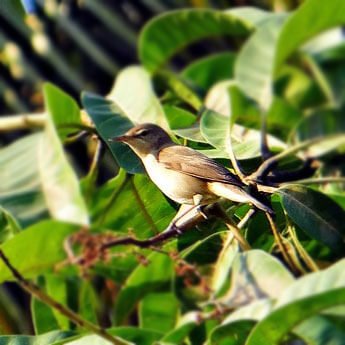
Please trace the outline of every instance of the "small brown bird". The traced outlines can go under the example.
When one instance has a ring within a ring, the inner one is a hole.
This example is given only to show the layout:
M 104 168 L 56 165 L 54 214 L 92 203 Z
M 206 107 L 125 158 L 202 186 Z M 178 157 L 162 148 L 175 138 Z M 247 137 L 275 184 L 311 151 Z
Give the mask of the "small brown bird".
M 127 143 L 142 161 L 150 178 L 158 187 L 161 191 L 171 199 L 180 204 L 201 205 L 209 204 L 218 201 L 221 197 L 235 202 L 252 204 L 257 208 L 269 213 L 273 213 L 272 209 L 247 192 L 244 185 L 238 177 L 230 172 L 223 166 L 199 152 L 187 147 L 179 145 L 173 142 L 167 133 L 160 127 L 156 125 L 147 123 L 138 125 L 132 128 L 123 135 L 112 140 Z

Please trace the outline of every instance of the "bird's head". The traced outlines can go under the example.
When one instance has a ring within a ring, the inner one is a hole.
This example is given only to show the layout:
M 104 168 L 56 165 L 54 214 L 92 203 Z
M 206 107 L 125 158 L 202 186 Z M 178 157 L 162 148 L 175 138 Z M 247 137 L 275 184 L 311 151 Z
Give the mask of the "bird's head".
M 168 134 L 160 127 L 154 124 L 146 123 L 135 126 L 127 131 L 124 135 L 111 139 L 112 141 L 123 142 L 130 146 L 137 154 L 139 157 L 143 157 L 150 153 L 154 154 L 159 151 L 163 147 L 172 143 L 172 141 Z

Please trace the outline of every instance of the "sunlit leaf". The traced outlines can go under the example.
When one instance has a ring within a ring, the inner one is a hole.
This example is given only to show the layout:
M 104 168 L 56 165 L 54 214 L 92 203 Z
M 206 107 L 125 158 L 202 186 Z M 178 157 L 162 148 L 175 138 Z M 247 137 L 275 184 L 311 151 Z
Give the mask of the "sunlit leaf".
M 21 232 L 14 237 L 3 244 L 2 249 L 12 265 L 26 278 L 31 278 L 43 273 L 51 272 L 54 266 L 66 258 L 66 254 L 63 248 L 63 242 L 66 237 L 78 229 L 75 225 L 54 221 L 43 221 L 32 226 Z M 0 282 L 15 280 L 12 274 L 7 268 L 1 260 L 0 265 Z
M 155 94 L 149 73 L 142 67 L 138 66 L 132 66 L 122 70 L 117 76 L 113 87 L 107 98 L 115 103 L 122 113 L 126 115 L 132 122 L 136 124 L 149 122 L 150 123 L 154 123 L 166 129 L 168 129 L 167 121 L 162 107 L 157 96 Z
M 218 35 L 222 35 L 243 36 L 249 33 L 252 28 L 251 22 L 236 17 L 229 12 L 225 12 L 208 9 L 201 9 L 197 10 L 191 9 L 184 9 L 160 15 L 148 23 L 141 32 L 139 40 L 139 55 L 142 62 L 150 71 L 155 71 L 165 63 L 174 54 L 186 45 L 201 39 Z
M 73 222 L 79 224 L 88 225 L 89 221 L 88 212 L 86 208 L 85 202 L 82 196 L 78 179 L 72 167 L 68 161 L 52 121 L 51 106 L 52 105 L 48 105 L 48 118 L 45 129 L 38 148 L 38 161 L 40 181 L 48 209 L 54 218 L 59 220 Z M 55 101 L 56 93 L 49 85 L 44 89 L 46 102 L 49 104 L 52 97 Z

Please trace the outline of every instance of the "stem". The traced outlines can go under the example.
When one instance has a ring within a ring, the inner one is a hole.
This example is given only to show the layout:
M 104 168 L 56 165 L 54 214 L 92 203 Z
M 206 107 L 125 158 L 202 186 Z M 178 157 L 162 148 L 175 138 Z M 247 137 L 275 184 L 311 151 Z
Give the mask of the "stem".
M 2 116 L 0 119 L 0 131 L 4 132 L 5 131 L 9 131 L 23 129 L 40 127 L 44 127 L 46 122 L 46 114 L 42 113 L 40 114 L 25 114 L 13 116 Z
M 324 177 L 322 178 L 312 178 L 308 179 L 300 180 L 295 181 L 295 183 L 302 184 L 317 184 L 336 183 L 345 183 L 345 177 Z M 284 183 L 279 186 L 282 187 L 283 187 L 290 184 L 291 183 Z
M 341 137 L 338 135 L 332 135 L 330 136 L 313 138 L 309 140 L 297 144 L 274 156 L 264 161 L 254 173 L 250 175 L 247 179 L 256 181 L 255 180 L 259 179 L 260 180 L 267 175 L 276 164 L 281 160 L 297 152 L 313 145 L 332 138 Z
M 56 310 L 77 325 L 86 329 L 94 333 L 116 345 L 128 345 L 128 342 L 125 341 L 113 336 L 102 328 L 80 317 L 80 315 L 63 305 L 58 302 L 48 295 L 43 292 L 38 286 L 31 282 L 27 280 L 12 266 L 4 252 L 0 248 L 0 257 L 6 266 L 10 271 L 20 286 L 31 295 Z
M 292 261 L 284 243 L 283 242 L 282 238 L 274 222 L 272 217 L 269 213 L 265 212 L 266 216 L 268 220 L 273 234 L 276 242 L 286 262 L 293 271 L 296 271 L 295 266 Z

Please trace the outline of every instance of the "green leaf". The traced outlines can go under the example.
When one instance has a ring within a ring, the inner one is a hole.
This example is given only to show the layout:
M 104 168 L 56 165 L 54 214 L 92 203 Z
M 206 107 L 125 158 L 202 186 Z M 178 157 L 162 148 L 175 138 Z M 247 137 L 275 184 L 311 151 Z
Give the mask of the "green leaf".
M 223 80 L 231 79 L 233 76 L 233 72 L 235 57 L 234 53 L 230 52 L 226 52 L 224 53 L 220 53 L 208 56 L 208 57 L 197 60 L 189 65 L 183 70 L 181 74 L 183 78 L 200 88 L 205 92 L 212 86 L 216 83 Z
M 47 215 L 46 210 L 46 204 L 42 193 L 40 177 L 38 167 L 37 156 L 38 146 L 42 139 L 42 133 L 31 134 L 18 140 L 4 148 L 0 149 L 0 166 L 1 164 L 0 175 L 1 182 L 0 189 L 0 203 L 3 208 L 7 210 L 17 219 L 21 226 L 26 226 Z
M 126 145 L 115 142 L 109 142 L 109 139 L 122 135 L 129 129 L 133 127 L 133 123 L 127 118 L 119 107 L 112 101 L 90 93 L 84 92 L 82 95 L 82 102 L 84 107 L 92 119 L 96 127 L 96 129 L 99 135 L 109 148 L 117 163 L 123 168 L 130 173 L 142 173 L 144 169 L 141 162 L 131 149 Z
M 297 280 L 286 289 L 278 300 L 275 306 L 275 310 L 255 326 L 248 339 L 246 345 L 280 344 L 281 340 L 297 325 L 310 317 L 318 314 L 322 311 L 334 306 L 345 304 L 345 275 L 344 273 L 345 263 L 344 259 L 325 271 L 313 273 Z
M 78 125 L 82 125 L 80 117 L 80 110 L 75 100 L 56 86 L 47 82 L 44 86 L 44 92 L 46 104 L 47 111 L 48 111 L 54 124 L 57 129 L 57 133 L 62 141 L 66 139 L 69 135 L 78 131 Z
M 0 7 L 0 12 L 2 16 L 7 17 L 13 17 L 24 21 L 25 11 L 20 0 L 3 0 Z
M 318 0 L 307 0 L 293 13 L 288 18 L 286 15 L 269 18 L 264 23 L 260 23 L 259 29 L 251 37 L 245 45 L 239 55 L 237 65 L 235 69 L 235 74 L 240 86 L 245 93 L 259 102 L 264 109 L 268 109 L 272 101 L 273 85 L 274 77 L 279 70 L 279 68 L 290 55 L 305 42 L 323 31 L 333 27 L 339 26 L 345 23 L 345 3 L 341 0 L 335 0 L 330 3 L 322 2 Z M 318 15 L 322 13 L 321 17 Z
M 0 243 L 2 243 L 11 238 L 21 231 L 21 227 L 20 226 L 16 220 L 9 212 L 4 209 L 3 210 L 0 206 Z
M 147 24 L 141 32 L 139 39 L 139 56 L 142 63 L 151 71 L 155 72 L 172 56 L 180 49 L 189 44 L 204 38 L 222 35 L 243 36 L 248 34 L 252 28 L 251 22 L 236 17 L 229 12 L 225 12 L 208 9 L 184 9 L 165 13 L 156 17 Z
M 200 128 L 202 134 L 211 145 L 220 150 L 229 154 L 229 150 L 231 150 L 231 146 L 237 159 L 242 160 L 258 157 L 261 155 L 260 148 L 260 139 L 261 135 L 260 131 L 246 128 L 242 126 L 235 124 L 232 129 L 231 145 L 230 144 L 230 118 L 219 114 L 210 110 L 206 110 L 202 115 Z M 285 145 L 282 142 L 272 136 L 268 136 L 268 140 L 270 147 L 276 146 L 281 147 Z
M 93 223 L 99 227 L 110 228 L 122 232 L 127 232 L 130 228 L 140 239 L 154 234 L 165 229 L 175 214 L 175 210 L 168 202 L 159 190 L 146 176 L 142 175 L 129 176 L 122 171 L 119 175 L 109 181 L 96 192 L 91 201 L 90 207 Z
M 62 261 L 66 258 L 66 254 L 63 248 L 63 243 L 66 237 L 78 229 L 75 225 L 54 221 L 43 221 L 26 229 L 18 234 L 14 237 L 3 244 L 2 249 L 12 265 L 26 278 L 32 278 L 44 273 L 50 272 L 56 264 Z M 0 282 L 9 281 L 13 281 L 14 277 L 1 260 L 0 265 Z
M 78 179 L 72 167 L 69 163 L 52 121 L 53 116 L 50 112 L 55 110 L 51 108 L 54 103 L 56 106 L 55 92 L 52 92 L 52 87 L 48 84 L 45 88 L 45 101 L 48 105 L 48 119 L 46 125 L 38 150 L 38 162 L 41 185 L 43 190 L 47 206 L 52 216 L 56 219 L 64 221 L 73 222 L 77 224 L 89 225 L 89 217 L 85 202 L 82 196 Z
M 277 193 L 281 196 L 281 200 L 284 207 L 290 218 L 303 230 L 311 237 L 327 245 L 339 254 L 343 253 L 345 246 L 343 237 L 345 230 L 345 211 L 335 202 L 324 194 L 303 186 L 297 185 L 291 185 L 278 190 Z
M 49 333 L 36 336 L 18 335 L 0 336 L 0 345 L 26 345 L 28 344 L 33 345 L 50 345 L 60 340 L 65 339 L 73 335 L 73 332 L 68 332 L 54 331 Z
M 235 67 L 235 76 L 239 86 L 244 93 L 255 100 L 266 110 L 270 107 L 273 99 L 273 77 L 274 65 L 273 65 L 276 43 L 282 26 L 287 17 L 285 13 L 269 18 L 262 23 L 257 30 L 244 45 L 238 56 Z
M 122 323 L 132 310 L 138 301 L 150 292 L 158 291 L 167 285 L 172 278 L 173 274 L 173 263 L 171 258 L 165 254 L 157 252 L 148 256 L 149 263 L 147 266 L 139 265 L 131 274 L 122 288 L 117 298 L 115 309 L 115 320 L 118 325 Z
M 179 308 L 179 303 L 175 296 L 170 292 L 162 292 L 160 293 L 152 293 L 145 296 L 141 301 L 139 305 L 139 314 L 140 326 L 141 328 L 155 330 L 159 332 L 166 333 L 174 328 L 177 319 Z
M 118 108 L 121 109 L 122 114 L 125 114 L 132 122 L 136 124 L 149 122 L 150 123 L 154 123 L 168 130 L 168 126 L 163 109 L 158 98 L 155 94 L 149 73 L 142 66 L 132 66 L 124 69 L 118 74 L 113 87 L 107 98 L 115 103 Z
M 320 110 L 301 120 L 290 135 L 291 139 L 297 142 L 302 142 L 313 138 L 330 136 L 318 144 L 312 146 L 308 149 L 307 154 L 312 157 L 319 157 L 334 151 L 341 153 L 345 151 L 345 124 L 344 124 L 342 111 L 326 110 Z M 334 138 L 330 137 L 334 134 Z M 335 134 L 340 134 L 336 136 Z
M 188 335 L 199 323 L 200 322 L 199 317 L 199 313 L 197 312 L 189 312 L 181 317 L 178 321 L 177 325 L 176 325 L 175 329 L 165 335 L 161 340 L 162 342 L 167 343 L 178 344 L 183 342 L 184 340 Z
M 236 305 L 247 304 L 258 299 L 269 297 L 275 298 L 279 296 L 284 289 L 294 281 L 293 276 L 291 274 L 277 259 L 261 250 L 252 250 L 244 253 L 238 254 L 234 260 L 232 267 L 231 283 L 230 288 L 226 294 L 220 298 L 221 303 L 225 303 L 231 305 Z
M 187 127 L 192 125 L 196 120 L 196 116 L 190 112 L 182 108 L 176 106 L 170 105 L 164 105 L 163 108 L 167 118 L 169 125 L 170 128 L 174 129 Z
M 162 334 L 151 330 L 141 329 L 134 327 L 118 327 L 114 328 L 108 329 L 108 332 L 114 336 L 121 338 L 123 340 L 128 341 L 129 345 L 137 344 L 144 345 L 151 345 L 155 343 L 159 340 Z M 97 335 L 86 335 L 74 340 L 61 342 L 57 344 L 80 345 L 91 344 L 104 345 L 108 345 L 111 343 L 103 338 L 102 338 Z

